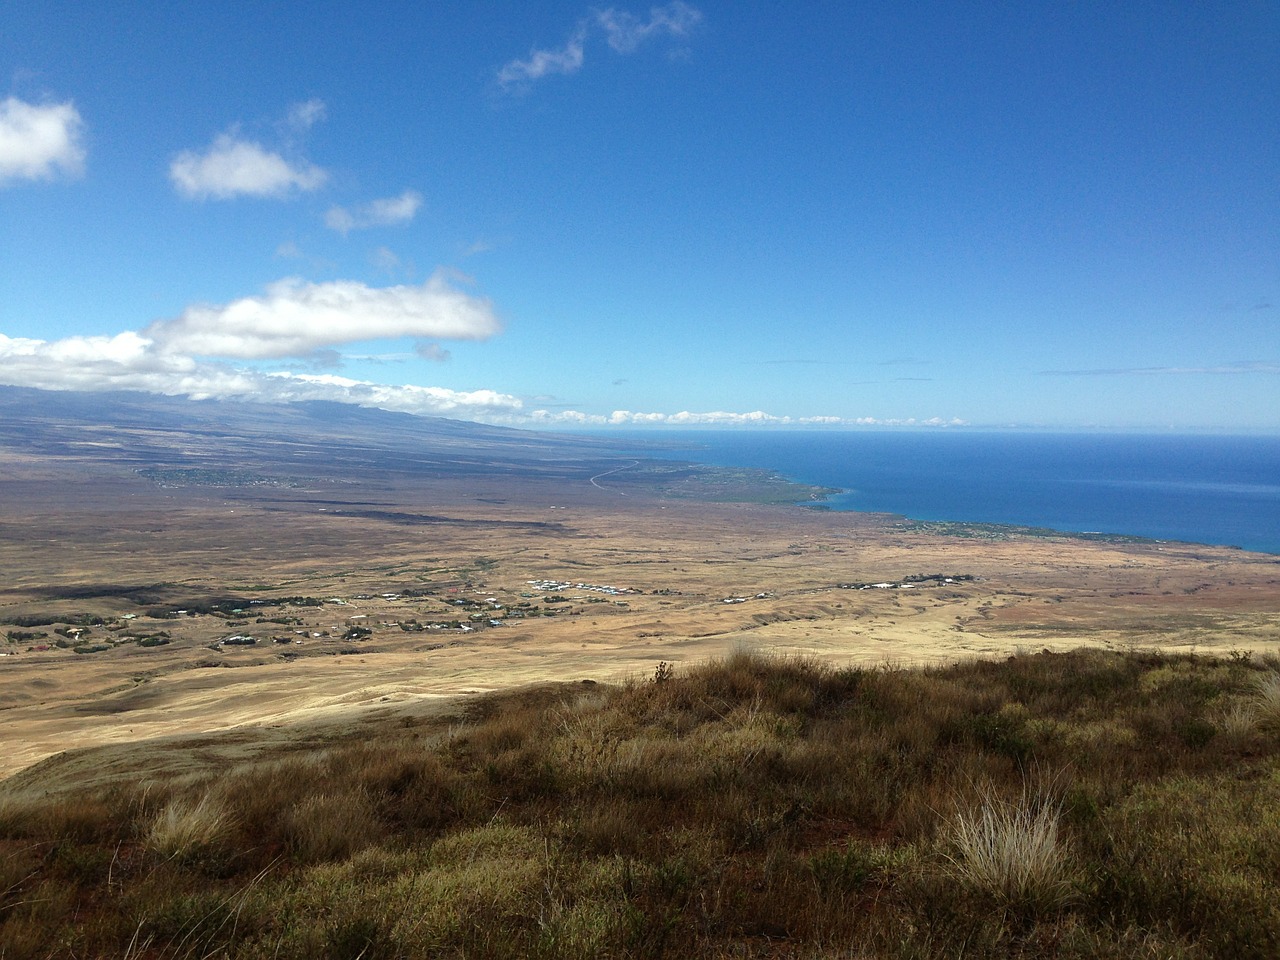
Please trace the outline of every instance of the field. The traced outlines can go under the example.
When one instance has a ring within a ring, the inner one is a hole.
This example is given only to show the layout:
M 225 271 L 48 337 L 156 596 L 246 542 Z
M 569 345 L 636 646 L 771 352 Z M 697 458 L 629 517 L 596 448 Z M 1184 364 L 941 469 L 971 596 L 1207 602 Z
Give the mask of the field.
M 1098 539 L 830 512 L 799 505 L 822 494 L 757 472 L 687 468 L 668 450 L 650 462 L 579 439 L 421 428 L 410 418 L 268 424 L 257 415 L 203 407 L 165 426 L 151 410 L 123 402 L 99 421 L 74 410 L 48 420 L 10 410 L 0 445 L 0 715 L 5 731 L 0 791 L 0 957 L 171 956 L 1272 956 L 1277 944 L 1275 653 L 1280 650 L 1280 563 L 1273 557 L 1198 545 Z M 986 837 L 1005 828 L 1042 838 L 1058 862 L 1045 880 L 1013 881 L 979 864 Z

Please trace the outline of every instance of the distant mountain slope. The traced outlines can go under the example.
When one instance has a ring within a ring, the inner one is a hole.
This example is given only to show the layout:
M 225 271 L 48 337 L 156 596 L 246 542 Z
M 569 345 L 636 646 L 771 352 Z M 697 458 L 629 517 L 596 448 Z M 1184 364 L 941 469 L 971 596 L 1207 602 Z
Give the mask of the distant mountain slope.
M 674 498 L 785 503 L 820 499 L 833 491 L 791 482 L 766 470 L 696 465 L 678 460 L 682 442 L 543 433 L 436 417 L 424 417 L 325 401 L 271 404 L 213 400 L 199 401 L 133 392 L 91 393 L 0 387 L 0 480 L 63 478 L 81 483 L 91 478 L 144 478 L 162 487 L 293 487 L 319 480 L 348 483 L 372 480 L 455 481 L 466 487 L 479 477 L 523 483 L 536 480 L 568 481 L 598 486 L 601 477 L 613 491 L 630 490 Z M 10 488 L 8 496 L 28 496 Z
M 206 466 L 216 461 L 222 467 L 307 470 L 336 459 L 373 461 L 383 468 L 407 467 L 434 459 L 533 462 L 552 460 L 594 460 L 616 456 L 620 445 L 603 438 L 547 434 L 435 417 L 423 417 L 324 401 L 272 404 L 212 400 L 200 401 L 132 392 L 90 393 L 0 387 L 0 447 L 23 455 L 164 467 Z
M 604 439 L 541 433 L 437 417 L 425 417 L 327 401 L 273 404 L 219 400 L 198 400 L 127 391 L 101 393 L 47 390 L 0 386 L 0 419 L 6 433 L 24 424 L 94 425 L 141 429 L 174 429 L 230 435 L 242 434 L 340 436 L 355 436 L 377 444 L 419 443 L 426 439 L 455 441 L 471 445 L 605 449 L 616 446 Z

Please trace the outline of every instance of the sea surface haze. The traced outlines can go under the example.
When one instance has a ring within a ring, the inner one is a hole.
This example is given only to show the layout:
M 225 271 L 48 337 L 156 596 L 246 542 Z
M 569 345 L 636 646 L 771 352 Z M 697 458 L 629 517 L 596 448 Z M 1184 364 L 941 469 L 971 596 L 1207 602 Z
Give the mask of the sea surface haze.
M 1073 532 L 1097 532 L 1226 545 L 1280 554 L 1280 436 L 1137 435 L 986 432 L 959 430 L 881 432 L 763 431 L 663 431 L 661 439 L 681 442 L 682 448 L 671 456 L 698 462 L 767 468 L 799 481 L 845 490 L 826 502 L 831 509 L 889 512 L 916 519 L 1017 524 Z

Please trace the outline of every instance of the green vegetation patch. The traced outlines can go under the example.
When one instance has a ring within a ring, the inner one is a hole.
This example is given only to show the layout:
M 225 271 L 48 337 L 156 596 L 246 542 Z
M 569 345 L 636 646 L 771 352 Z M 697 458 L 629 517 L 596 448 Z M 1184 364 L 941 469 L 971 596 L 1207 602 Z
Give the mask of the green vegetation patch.
M 1014 538 L 1073 540 L 1108 543 L 1154 543 L 1161 542 L 1149 538 L 1133 535 L 1093 532 L 1068 532 L 1042 527 L 1034 527 L 1006 524 L 972 522 L 907 520 L 894 525 L 897 529 L 952 537 L 998 541 Z
M 663 497 L 719 502 L 784 503 L 817 502 L 842 491 L 837 489 L 799 483 L 771 471 L 760 469 L 645 460 L 632 467 L 608 475 L 600 480 L 600 485 L 625 487 L 631 485 L 640 485 L 655 489 Z

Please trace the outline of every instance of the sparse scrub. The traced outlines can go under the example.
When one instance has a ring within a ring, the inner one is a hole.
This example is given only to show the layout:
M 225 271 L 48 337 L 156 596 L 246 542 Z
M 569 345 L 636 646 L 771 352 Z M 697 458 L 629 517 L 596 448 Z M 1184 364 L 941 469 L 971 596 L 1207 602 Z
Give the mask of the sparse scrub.
M 645 957 L 750 956 L 1184 958 L 1264 957 L 1280 948 L 1280 811 L 1275 786 L 1276 731 L 1253 721 L 1275 664 L 1162 654 L 1077 651 L 916 670 L 840 670 L 811 659 L 741 653 L 619 686 L 550 685 L 472 700 L 462 721 L 392 722 L 218 771 L 216 781 L 174 781 L 113 795 L 42 791 L 40 768 L 0 786 L 0 936 L 5 959 L 87 957 Z

